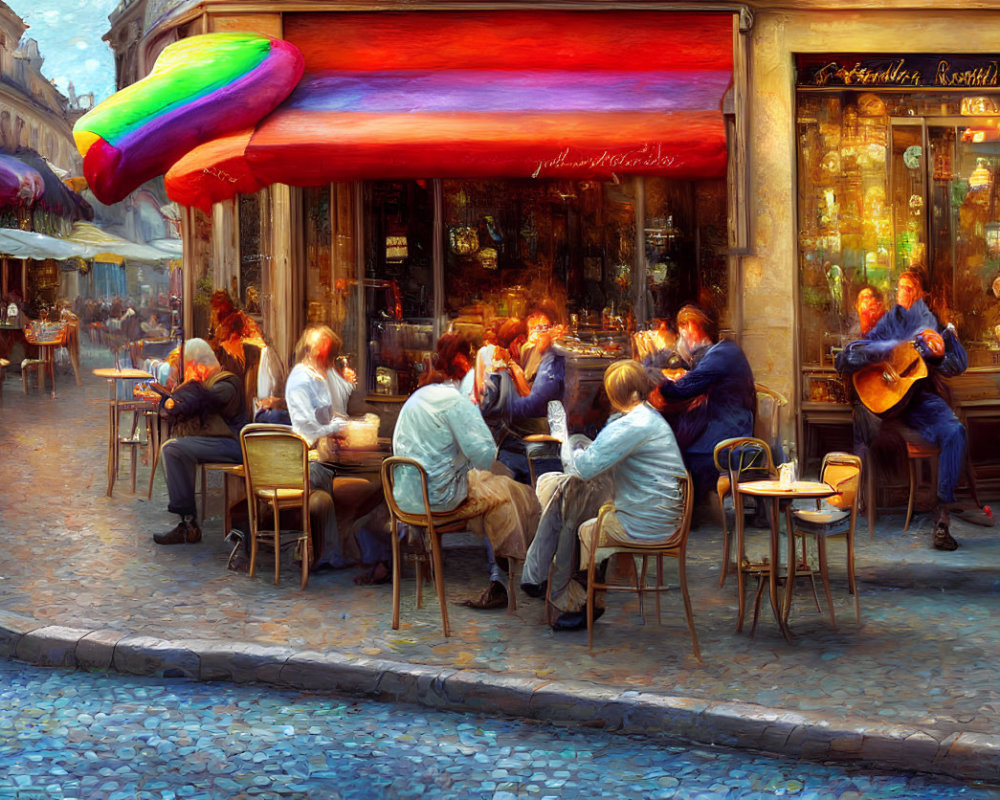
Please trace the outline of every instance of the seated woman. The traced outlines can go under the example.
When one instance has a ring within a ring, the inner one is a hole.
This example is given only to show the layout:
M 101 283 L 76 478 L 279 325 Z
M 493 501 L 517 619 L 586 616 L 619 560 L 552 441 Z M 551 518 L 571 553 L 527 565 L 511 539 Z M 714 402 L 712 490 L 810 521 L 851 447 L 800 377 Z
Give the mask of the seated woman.
M 509 381 L 500 380 L 487 381 L 481 403 L 482 412 L 495 430 L 495 436 L 500 444 L 498 459 L 512 471 L 516 479 L 530 484 L 530 473 L 524 436 L 548 432 L 545 416 L 549 401 L 562 401 L 564 392 L 565 360 L 551 345 L 560 331 L 558 311 L 551 302 L 544 302 L 531 309 L 526 320 L 527 340 L 520 351 L 520 361 L 512 359 L 508 362 Z M 537 471 L 544 472 L 559 468 L 557 459 L 554 463 L 542 464 Z
M 484 535 L 491 550 L 504 557 L 524 559 L 538 522 L 540 507 L 532 489 L 505 476 L 488 471 L 495 467 L 497 448 L 491 433 L 475 405 L 459 391 L 458 384 L 470 368 L 467 343 L 454 334 L 446 334 L 439 343 L 430 370 L 423 375 L 420 388 L 406 401 L 399 414 L 393 437 L 393 454 L 417 460 L 426 469 L 431 510 L 441 512 L 454 510 L 468 500 L 484 510 L 482 516 L 471 521 L 471 528 Z M 404 511 L 422 512 L 423 504 L 419 475 L 401 468 L 394 489 L 395 499 Z M 480 596 L 465 603 L 474 608 L 498 608 L 507 605 L 507 592 L 498 567 L 491 557 L 490 583 Z
M 677 476 L 685 473 L 684 462 L 673 432 L 660 413 L 645 401 L 652 385 L 643 367 L 637 361 L 625 360 L 613 363 L 604 374 L 604 386 L 616 414 L 588 447 L 585 436 L 568 437 L 564 412 L 557 404 L 550 408 L 550 433 L 563 441 L 561 452 L 565 474 L 549 473 L 539 478 L 537 492 L 544 510 L 522 574 L 522 587 L 530 596 L 543 596 L 549 568 L 553 568 L 549 599 L 559 614 L 551 625 L 556 630 L 572 630 L 586 625 L 586 590 L 580 577 L 574 578 L 573 572 L 580 562 L 577 553 L 578 537 L 587 542 L 601 505 L 614 501 L 615 508 L 606 531 L 621 541 L 658 539 L 674 529 L 684 510 Z

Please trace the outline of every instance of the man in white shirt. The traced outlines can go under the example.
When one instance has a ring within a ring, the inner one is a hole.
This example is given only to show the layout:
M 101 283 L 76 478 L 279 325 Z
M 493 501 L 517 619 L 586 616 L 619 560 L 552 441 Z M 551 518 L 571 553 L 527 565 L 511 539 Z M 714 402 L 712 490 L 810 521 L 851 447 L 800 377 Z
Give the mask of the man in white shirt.
M 346 407 L 335 407 L 328 380 L 328 372 L 333 370 L 341 345 L 340 337 L 327 326 L 312 326 L 304 332 L 296 347 L 297 363 L 290 372 L 285 387 L 285 398 L 294 431 L 303 436 L 313 447 L 325 438 L 343 434 L 347 425 Z M 351 561 L 344 557 L 343 544 L 339 531 L 370 512 L 382 502 L 381 485 L 359 478 L 338 478 L 331 467 L 318 462 L 310 462 L 311 488 L 310 515 L 313 523 L 315 559 L 313 572 L 350 566 Z

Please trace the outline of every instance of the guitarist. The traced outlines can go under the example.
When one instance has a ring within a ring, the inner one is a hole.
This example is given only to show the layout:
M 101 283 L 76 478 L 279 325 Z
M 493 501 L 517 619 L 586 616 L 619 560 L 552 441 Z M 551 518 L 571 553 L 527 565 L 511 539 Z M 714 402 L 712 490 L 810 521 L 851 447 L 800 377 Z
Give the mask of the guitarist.
M 967 356 L 952 325 L 942 326 L 927 304 L 928 280 L 925 270 L 919 266 L 911 266 L 900 275 L 897 288 L 896 305 L 862 338 L 849 344 L 836 358 L 835 365 L 839 372 L 849 375 L 866 366 L 885 360 L 896 346 L 909 341 L 914 343 L 927 365 L 930 376 L 950 377 L 963 373 L 968 365 Z M 955 550 L 959 545 L 949 533 L 949 506 L 955 503 L 955 490 L 966 449 L 966 431 L 945 400 L 936 389 L 934 380 L 922 380 L 914 384 L 912 391 L 893 411 L 903 424 L 940 448 L 937 494 L 938 517 L 934 530 L 933 546 L 940 550 Z M 855 449 L 860 456 L 865 454 L 881 427 L 881 419 L 859 403 L 855 408 Z

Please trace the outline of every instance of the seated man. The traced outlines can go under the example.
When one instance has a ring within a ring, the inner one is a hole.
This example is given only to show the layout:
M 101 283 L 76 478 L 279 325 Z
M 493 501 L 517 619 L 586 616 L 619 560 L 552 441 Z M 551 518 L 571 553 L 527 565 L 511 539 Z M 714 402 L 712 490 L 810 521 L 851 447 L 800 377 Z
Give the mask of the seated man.
M 695 503 L 701 503 L 715 485 L 718 474 L 714 462 L 714 450 L 717 443 L 727 438 L 753 435 L 756 395 L 753 374 L 745 356 L 737 343 L 727 340 L 716 341 L 718 330 L 713 319 L 697 306 L 686 305 L 678 313 L 679 349 L 687 354 L 693 367 L 683 375 L 667 377 L 650 394 L 650 402 L 666 414 L 673 427 L 687 467 L 692 476 Z
M 653 540 L 670 533 L 683 513 L 677 475 L 683 475 L 684 465 L 672 430 L 659 413 L 644 401 L 652 386 L 642 366 L 631 359 L 613 363 L 604 374 L 604 386 L 615 413 L 588 448 L 585 436 L 568 436 L 562 404 L 554 404 L 550 414 L 552 434 L 562 441 L 561 454 L 566 474 L 547 473 L 538 480 L 537 493 L 543 509 L 539 527 L 529 549 L 522 574 L 522 589 L 531 596 L 543 597 L 550 566 L 553 574 L 548 598 L 558 613 L 551 626 L 556 630 L 570 630 L 585 626 L 586 587 L 574 576 L 578 563 L 578 530 L 588 521 L 595 521 L 603 503 L 615 502 L 614 521 L 622 539 Z
M 333 408 L 327 374 L 340 354 L 341 338 L 327 326 L 313 326 L 304 332 L 296 347 L 297 363 L 288 376 L 285 387 L 285 398 L 293 429 L 315 447 L 327 437 L 334 437 L 346 431 L 347 415 Z M 353 562 L 345 557 L 340 529 L 348 530 L 355 521 L 367 514 L 382 502 L 381 484 L 359 478 L 338 478 L 330 467 L 315 461 L 310 461 L 310 512 L 315 558 L 313 571 L 343 567 Z
M 937 504 L 938 515 L 933 534 L 933 547 L 942 550 L 955 550 L 959 545 L 949 533 L 949 506 L 955 503 L 955 490 L 966 449 L 966 430 L 934 385 L 937 376 L 949 377 L 963 373 L 968 365 L 967 354 L 958 339 L 953 325 L 942 326 L 926 303 L 928 284 L 926 273 L 922 267 L 912 266 L 899 276 L 896 303 L 864 337 L 849 344 L 837 355 L 835 366 L 841 372 L 852 376 L 865 366 L 885 361 L 898 346 L 909 348 L 912 342 L 928 367 L 929 377 L 917 381 L 898 406 L 891 410 L 903 424 L 940 448 L 938 468 Z M 859 391 L 862 403 L 855 406 L 855 449 L 860 456 L 866 452 L 880 429 L 882 420 L 865 406 L 866 397 Z
M 161 452 L 165 470 L 169 499 L 168 510 L 179 515 L 182 519 L 169 533 L 153 535 L 157 544 L 195 543 L 201 540 L 201 531 L 197 521 L 195 482 L 197 465 L 204 462 L 221 462 L 242 463 L 239 431 L 247 419 L 243 389 L 238 377 L 222 370 L 210 346 L 203 339 L 190 339 L 184 345 L 184 380 L 164 402 L 164 414 L 171 420 L 173 437 L 164 443 Z

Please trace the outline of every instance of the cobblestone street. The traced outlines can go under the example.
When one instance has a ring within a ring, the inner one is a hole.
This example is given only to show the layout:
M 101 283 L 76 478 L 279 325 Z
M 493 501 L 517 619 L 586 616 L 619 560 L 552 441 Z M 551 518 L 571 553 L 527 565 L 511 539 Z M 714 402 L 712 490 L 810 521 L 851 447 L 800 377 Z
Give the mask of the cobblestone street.
M 401 629 L 391 630 L 391 586 L 355 587 L 352 570 L 317 575 L 300 592 L 291 562 L 277 588 L 265 567 L 253 580 L 225 569 L 230 547 L 223 540 L 220 491 L 213 491 L 204 540 L 198 545 L 159 547 L 150 536 L 173 525 L 160 474 L 151 502 L 119 480 L 112 498 L 105 497 L 107 386 L 89 370 L 111 363 L 107 352 L 84 347 L 83 387 L 75 386 L 71 375 L 58 374 L 56 399 L 36 391 L 24 395 L 17 373 L 7 376 L 0 413 L 0 538 L 0 653 L 40 664 L 115 668 L 125 672 L 269 682 L 286 688 L 339 690 L 471 711 L 501 712 L 641 732 L 668 732 L 685 738 L 821 759 L 848 758 L 1000 782 L 999 691 L 995 666 L 1000 658 L 996 621 L 1000 607 L 1000 531 L 955 521 L 951 529 L 962 546 L 953 554 L 931 550 L 929 519 L 923 515 L 903 534 L 903 513 L 882 513 L 873 540 L 861 522 L 858 547 L 862 625 L 855 624 L 838 544 L 831 551 L 838 630 L 813 605 L 807 584 L 799 584 L 792 612 L 793 644 L 784 642 L 766 605 L 756 637 L 736 633 L 736 582 L 717 587 L 722 531 L 705 526 L 692 534 L 688 571 L 704 663 L 694 660 L 678 596 L 665 596 L 663 625 L 642 624 L 635 601 L 614 595 L 595 632 L 595 650 L 588 650 L 586 631 L 555 634 L 545 625 L 543 603 L 518 594 L 518 613 L 476 612 L 451 603 L 453 637 L 442 637 L 438 607 L 431 593 L 422 609 L 414 609 L 412 578 L 404 585 Z M 449 599 L 455 602 L 479 590 L 484 574 L 482 551 L 461 538 L 445 559 Z M 139 485 L 149 474 L 140 466 Z

